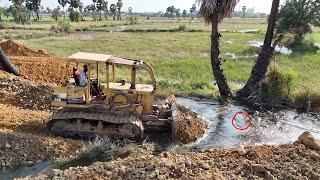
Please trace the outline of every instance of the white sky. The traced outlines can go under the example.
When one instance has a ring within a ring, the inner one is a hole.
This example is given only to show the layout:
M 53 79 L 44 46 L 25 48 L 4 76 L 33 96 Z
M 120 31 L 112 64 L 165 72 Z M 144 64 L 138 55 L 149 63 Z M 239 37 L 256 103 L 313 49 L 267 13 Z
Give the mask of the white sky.
M 135 12 L 152 12 L 165 11 L 168 6 L 173 5 L 178 8 L 183 9 L 187 9 L 188 11 L 194 2 L 195 4 L 195 0 L 123 0 L 124 4 L 124 10 L 128 10 L 128 6 L 133 8 Z M 241 10 L 241 7 L 245 5 L 248 8 L 253 8 L 257 11 L 255 12 L 260 12 L 269 13 L 271 6 L 272 0 L 240 0 L 236 8 L 236 10 Z M 45 7 L 55 7 L 59 5 L 57 0 L 42 0 L 42 5 Z M 0 4 L 3 6 L 8 6 L 12 3 L 7 0 L 0 0 Z M 86 5 L 92 3 L 92 0 L 80 0 Z M 109 4 L 114 3 L 118 0 L 108 0 Z M 281 0 L 282 4 L 286 0 Z

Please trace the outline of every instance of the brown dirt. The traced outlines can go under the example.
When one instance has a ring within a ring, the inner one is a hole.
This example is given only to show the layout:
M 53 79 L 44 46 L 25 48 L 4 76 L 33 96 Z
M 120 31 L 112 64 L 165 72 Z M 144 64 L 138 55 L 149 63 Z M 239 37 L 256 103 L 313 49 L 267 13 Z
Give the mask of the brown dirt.
M 177 136 L 181 142 L 185 143 L 189 143 L 194 142 L 203 136 L 207 127 L 207 126 L 205 123 L 205 122 L 198 118 L 197 114 L 193 112 L 182 106 L 180 106 L 179 109 L 179 119 L 180 117 L 179 127 L 177 131 Z
M 66 77 L 66 64 L 65 59 L 57 57 L 50 56 L 41 50 L 36 51 L 28 48 L 22 45 L 20 45 L 10 40 L 2 43 L 0 45 L 8 57 L 19 70 L 20 70 L 22 79 L 23 78 L 34 82 L 41 83 L 60 84 L 64 82 Z M 4 75 L 0 71 L 0 75 Z M 1 65 L 0 68 L 1 70 Z
M 10 59 L 13 63 L 19 69 L 21 73 L 21 77 L 25 79 L 39 83 L 45 83 L 58 84 L 58 85 L 64 82 L 65 82 L 65 78 L 67 70 L 65 61 L 63 58 L 53 57 L 33 57 L 15 56 L 11 56 Z
M 309 149 L 302 144 L 297 143 L 287 145 L 277 146 L 248 147 L 244 149 L 230 149 L 224 150 L 210 149 L 200 152 L 189 152 L 182 154 L 176 154 L 164 153 L 160 156 L 147 156 L 136 158 L 130 158 L 120 159 L 110 162 L 98 162 L 86 167 L 80 167 L 72 168 L 62 171 L 58 170 L 46 172 L 35 177 L 30 177 L 26 179 L 49 179 L 53 178 L 70 179 L 161 179 L 251 179 L 320 179 L 320 152 Z
M 49 55 L 44 51 L 42 50 L 33 50 L 23 45 L 18 44 L 11 40 L 8 40 L 8 41 L 0 43 L 0 45 L 4 52 L 7 56 L 23 56 L 36 57 L 44 57 Z
M 13 167 L 17 165 L 29 165 L 49 159 L 56 158 L 71 158 L 76 156 L 80 152 L 84 145 L 81 141 L 77 141 L 69 139 L 57 138 L 47 136 L 43 136 L 21 133 L 13 133 L 2 131 L 0 131 L 0 170 L 3 169 Z
M 22 108 L 26 109 L 45 110 L 51 110 L 50 99 L 50 95 L 52 90 L 51 86 L 40 84 L 36 84 L 32 82 L 19 77 L 14 76 L 10 74 L 3 73 L 3 74 L 8 76 L 0 76 L 0 93 L 2 96 L 0 99 L 0 103 L 13 105 L 13 106 Z

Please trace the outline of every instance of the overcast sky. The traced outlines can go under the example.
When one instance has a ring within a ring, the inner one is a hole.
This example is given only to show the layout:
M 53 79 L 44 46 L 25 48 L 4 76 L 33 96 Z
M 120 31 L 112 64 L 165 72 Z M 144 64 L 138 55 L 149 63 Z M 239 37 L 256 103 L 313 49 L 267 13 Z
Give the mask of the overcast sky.
M 183 9 L 187 9 L 188 11 L 194 2 L 195 4 L 195 0 L 123 0 L 124 4 L 124 10 L 128 10 L 128 6 L 133 8 L 135 12 L 150 12 L 165 11 L 167 6 L 173 5 L 178 8 Z M 269 13 L 271 6 L 272 0 L 240 0 L 236 8 L 236 10 L 240 10 L 243 5 L 247 6 L 247 8 L 253 8 L 257 11 L 255 12 L 260 12 Z M 59 5 L 57 0 L 42 0 L 42 5 L 45 7 L 55 7 Z M 0 0 L 2 6 L 9 6 L 11 3 L 7 0 Z M 80 0 L 86 5 L 92 3 L 92 0 Z M 114 3 L 118 0 L 108 0 L 109 4 Z M 285 0 L 281 0 L 282 4 Z

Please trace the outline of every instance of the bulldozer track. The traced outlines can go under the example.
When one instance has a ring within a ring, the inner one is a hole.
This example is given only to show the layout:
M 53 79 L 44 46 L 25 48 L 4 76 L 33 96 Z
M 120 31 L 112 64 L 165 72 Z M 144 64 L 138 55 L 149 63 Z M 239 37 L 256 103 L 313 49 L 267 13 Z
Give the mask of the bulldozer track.
M 111 111 L 107 109 L 81 109 L 83 110 L 75 109 L 64 109 L 55 112 L 49 120 L 47 127 L 53 134 L 65 137 L 90 137 L 100 135 L 106 135 L 110 137 L 121 138 L 127 138 L 137 140 L 142 139 L 144 130 L 141 119 L 134 115 L 129 112 L 121 111 Z

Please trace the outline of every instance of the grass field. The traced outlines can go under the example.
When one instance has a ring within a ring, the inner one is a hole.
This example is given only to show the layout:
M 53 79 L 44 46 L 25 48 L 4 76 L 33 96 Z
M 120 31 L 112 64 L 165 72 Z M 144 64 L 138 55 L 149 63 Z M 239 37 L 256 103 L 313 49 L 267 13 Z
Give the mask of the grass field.
M 210 62 L 210 27 L 198 20 L 194 20 L 190 25 L 188 20 L 183 20 L 179 23 L 175 20 L 161 19 L 157 18 L 148 20 L 144 19 L 139 19 L 139 24 L 130 26 L 124 25 L 126 21 L 107 21 L 97 22 L 89 21 L 71 24 L 73 28 L 91 28 L 91 31 L 75 32 L 69 35 L 63 35 L 55 34 L 49 31 L 50 28 L 54 22 L 48 21 L 40 23 L 32 24 L 31 27 L 43 28 L 45 30 L 30 30 L 30 25 L 14 25 L 25 30 L 6 29 L 0 31 L 1 38 L 11 38 L 32 48 L 43 49 L 51 54 L 65 57 L 75 52 L 80 51 L 102 53 L 139 59 L 150 62 L 153 66 L 156 72 L 160 88 L 159 93 L 164 95 L 169 93 L 184 94 L 198 96 L 209 96 L 218 94 L 217 88 L 214 84 Z M 247 79 L 250 74 L 252 66 L 254 63 L 256 54 L 260 51 L 260 47 L 251 47 L 252 41 L 263 41 L 266 24 L 266 19 L 228 19 L 222 23 L 221 28 L 223 31 L 221 41 L 221 52 L 223 61 L 223 67 L 229 81 L 234 91 L 238 89 Z M 320 66 L 319 51 L 316 53 L 294 53 L 290 55 L 278 54 L 271 67 L 275 67 L 285 74 L 290 75 L 293 79 L 293 88 L 292 95 L 299 93 L 308 89 L 315 92 L 320 93 L 320 83 L 319 78 Z M 124 29 L 170 29 L 179 27 L 182 23 L 188 29 L 197 29 L 204 32 L 124 32 L 110 31 L 108 27 L 113 26 Z M 313 33 L 308 35 L 307 39 L 320 43 L 320 30 L 315 28 Z M 100 31 L 93 31 L 100 27 Z M 7 26 L 13 27 L 12 23 Z

